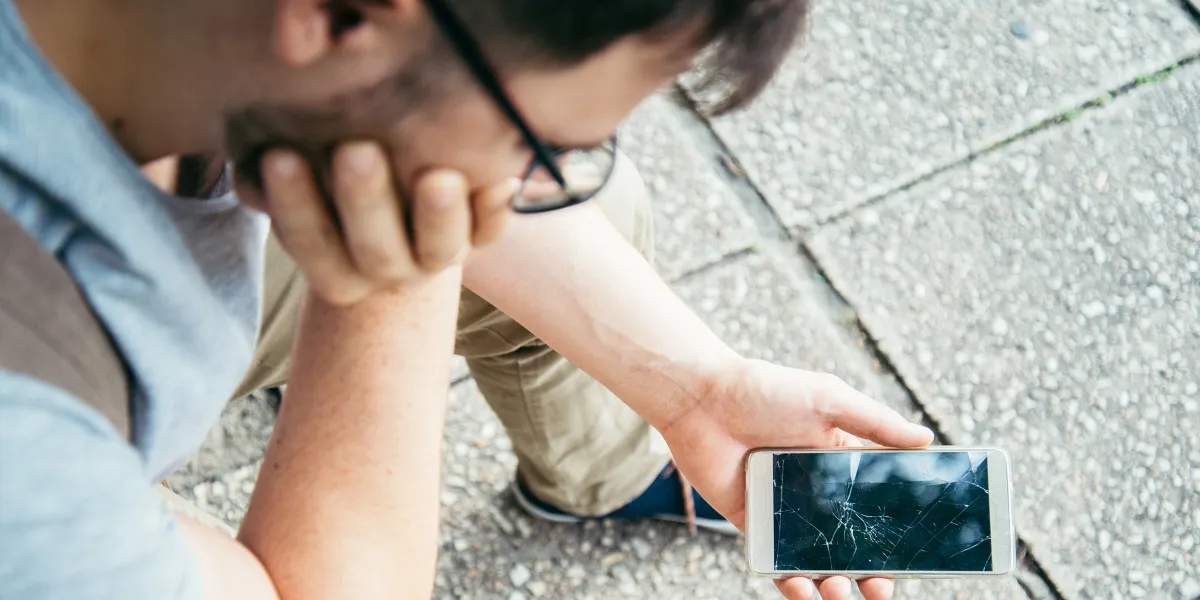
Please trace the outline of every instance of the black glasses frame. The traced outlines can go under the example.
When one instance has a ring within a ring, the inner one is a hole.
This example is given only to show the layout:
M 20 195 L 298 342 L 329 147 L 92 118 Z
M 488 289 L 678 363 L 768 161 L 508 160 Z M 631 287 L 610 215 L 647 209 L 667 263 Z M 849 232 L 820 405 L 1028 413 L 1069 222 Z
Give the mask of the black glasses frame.
M 613 155 L 613 165 L 605 175 L 605 179 L 597 189 L 584 195 L 570 193 L 567 181 L 558 165 L 558 159 L 571 152 L 544 143 L 532 130 L 508 96 L 480 46 L 465 24 L 443 0 L 425 0 L 425 4 L 435 22 L 473 75 L 519 132 L 533 153 L 533 159 L 525 174 L 524 186 L 540 164 L 563 190 L 566 200 L 558 204 L 528 208 L 514 207 L 517 212 L 531 214 L 554 211 L 583 203 L 593 198 L 607 183 L 615 167 L 617 142 L 615 134 L 609 141 Z

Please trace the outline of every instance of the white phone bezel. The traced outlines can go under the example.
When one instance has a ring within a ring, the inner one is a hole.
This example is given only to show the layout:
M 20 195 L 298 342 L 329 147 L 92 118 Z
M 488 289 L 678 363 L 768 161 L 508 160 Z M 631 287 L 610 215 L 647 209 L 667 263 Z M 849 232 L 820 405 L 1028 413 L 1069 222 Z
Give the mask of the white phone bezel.
M 1016 568 L 1016 538 L 1012 509 L 1010 457 L 1004 450 L 997 448 L 954 446 L 940 446 L 918 449 L 869 448 L 815 450 L 785 449 L 764 449 L 751 452 L 746 461 L 746 490 L 747 498 L 746 533 L 746 551 L 749 570 L 753 575 L 765 577 L 804 576 L 819 577 L 833 575 L 842 575 L 856 579 L 878 576 L 893 578 L 961 578 L 1002 576 L 1011 574 Z M 843 572 L 823 571 L 799 572 L 774 570 L 774 545 L 773 464 L 775 455 L 795 453 L 832 453 L 849 451 L 860 452 L 988 452 L 989 499 L 992 540 L 993 571 L 986 572 L 908 571 L 865 571 Z

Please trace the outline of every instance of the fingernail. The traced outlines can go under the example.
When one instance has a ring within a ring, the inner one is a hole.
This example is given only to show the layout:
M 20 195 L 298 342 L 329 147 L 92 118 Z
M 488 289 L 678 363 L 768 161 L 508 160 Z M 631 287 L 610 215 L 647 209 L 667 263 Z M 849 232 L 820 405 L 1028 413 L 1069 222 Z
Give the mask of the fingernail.
M 279 152 L 271 155 L 269 167 L 276 175 L 282 178 L 293 178 L 299 173 L 302 166 L 301 161 L 299 157 L 289 152 Z
M 346 168 L 355 173 L 360 174 L 369 174 L 376 166 L 378 153 L 376 149 L 373 145 L 366 143 L 352 143 L 343 148 L 343 160 Z
M 523 184 L 522 180 L 515 178 L 511 178 L 506 181 L 502 190 L 493 197 L 492 201 L 494 206 L 505 206 L 512 202 L 514 198 L 520 191 Z
M 446 208 L 459 201 L 462 196 L 462 192 L 457 185 L 446 182 L 438 187 L 431 200 L 434 206 L 440 208 Z

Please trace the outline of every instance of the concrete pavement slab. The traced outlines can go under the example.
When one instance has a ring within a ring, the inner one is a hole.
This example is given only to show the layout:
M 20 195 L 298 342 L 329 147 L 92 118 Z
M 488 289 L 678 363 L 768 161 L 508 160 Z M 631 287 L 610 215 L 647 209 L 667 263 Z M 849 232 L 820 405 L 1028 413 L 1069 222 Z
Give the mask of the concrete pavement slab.
M 966 167 L 957 168 L 818 232 L 811 244 L 816 255 L 915 394 L 955 442 L 1001 445 L 1013 453 L 1019 530 L 1066 598 L 1156 598 L 1189 600 L 1200 591 L 1200 321 L 1200 173 L 1195 156 L 1200 144 L 1200 67 L 1190 66 L 1065 124 L 1018 141 Z
M 858 389 L 889 404 L 913 418 L 917 415 L 903 390 L 868 354 L 863 340 L 855 337 L 848 325 L 854 322 L 854 313 L 834 303 L 832 297 L 827 296 L 815 271 L 806 271 L 795 249 L 777 245 L 677 283 L 675 289 L 698 313 L 718 335 L 742 355 L 788 366 L 836 374 Z
M 811 37 L 802 51 L 793 56 L 764 97 L 750 110 L 717 121 L 715 126 L 788 226 L 804 227 L 827 219 L 1011 135 L 1200 50 L 1200 33 L 1175 0 L 1038 2 L 967 0 L 963 2 L 857 0 L 814 3 Z
M 622 129 L 620 145 L 636 164 L 651 193 L 654 213 L 658 268 L 665 278 L 671 279 L 750 246 L 757 235 L 753 220 L 720 174 L 718 163 L 699 149 L 697 143 L 678 116 L 681 109 L 663 96 L 654 96 L 638 108 Z

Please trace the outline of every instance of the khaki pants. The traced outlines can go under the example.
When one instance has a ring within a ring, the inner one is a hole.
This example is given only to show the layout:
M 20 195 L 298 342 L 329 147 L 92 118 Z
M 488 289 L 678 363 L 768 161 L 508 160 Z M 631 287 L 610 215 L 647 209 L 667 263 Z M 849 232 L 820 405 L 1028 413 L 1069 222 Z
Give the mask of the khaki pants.
M 463 290 L 455 351 L 466 358 L 473 378 L 511 437 L 521 478 L 539 498 L 570 512 L 582 515 L 601 515 L 620 508 L 645 490 L 669 460 L 669 453 L 658 434 L 619 399 L 516 322 L 468 290 Z M 267 248 L 263 325 L 254 362 L 237 397 L 255 390 L 283 385 L 287 380 L 289 357 L 305 285 L 296 267 L 272 237 Z M 631 162 L 623 157 L 609 185 L 596 200 L 612 222 L 647 259 L 653 259 L 653 231 L 648 195 Z

